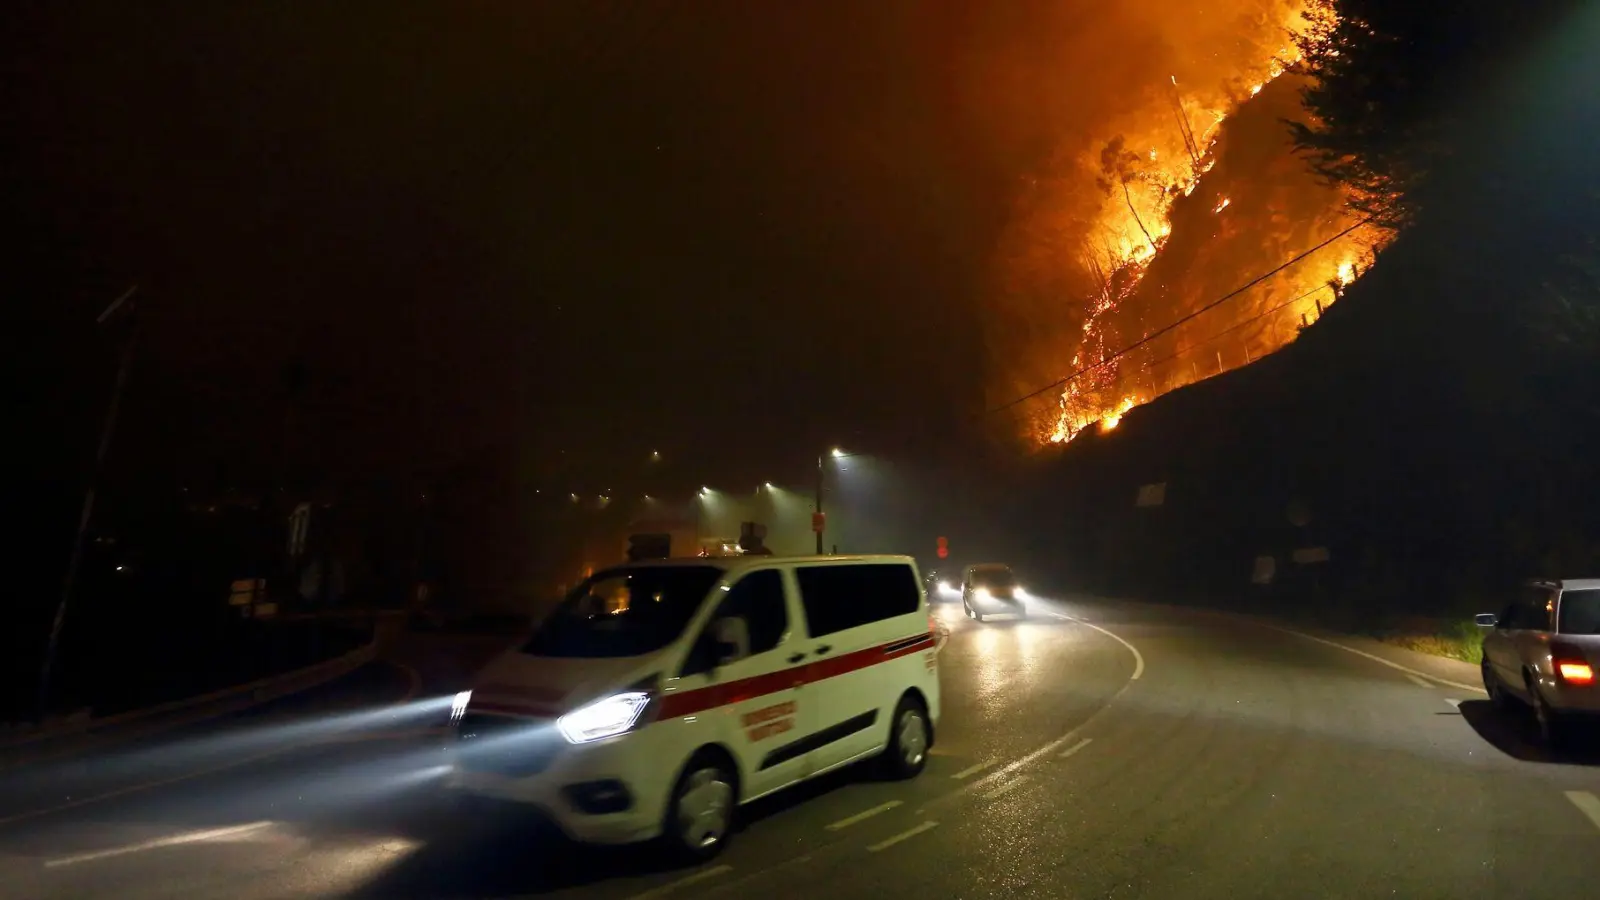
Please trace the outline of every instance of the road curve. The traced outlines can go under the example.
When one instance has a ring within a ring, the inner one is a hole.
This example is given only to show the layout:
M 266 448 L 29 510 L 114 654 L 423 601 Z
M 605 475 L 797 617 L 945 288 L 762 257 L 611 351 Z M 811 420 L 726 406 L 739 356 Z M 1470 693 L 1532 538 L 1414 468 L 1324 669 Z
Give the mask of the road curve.
M 510 821 L 466 821 L 443 814 L 429 790 L 441 757 L 437 738 L 388 734 L 329 742 L 51 812 L 47 807 L 0 832 L 0 896 L 153 898 L 544 896 L 622 900 L 643 896 L 807 898 L 1107 896 L 1588 897 L 1600 848 L 1600 769 L 1583 760 L 1550 762 L 1523 740 L 1521 722 L 1489 709 L 1481 695 L 1296 635 L 1229 618 L 1155 607 L 1065 600 L 1024 621 L 971 622 L 942 607 L 951 632 L 941 657 L 945 713 L 930 767 L 913 783 L 884 783 L 852 771 L 757 805 L 728 853 L 701 869 L 669 869 L 637 850 L 580 850 Z

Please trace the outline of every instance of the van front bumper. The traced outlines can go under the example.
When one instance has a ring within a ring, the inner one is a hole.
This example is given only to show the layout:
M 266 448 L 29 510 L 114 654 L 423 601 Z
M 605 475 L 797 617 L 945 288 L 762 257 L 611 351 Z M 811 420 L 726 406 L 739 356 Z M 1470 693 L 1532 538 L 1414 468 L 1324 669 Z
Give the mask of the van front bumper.
M 636 747 L 628 747 L 629 734 L 585 745 L 570 745 L 557 735 L 530 734 L 527 756 L 535 761 L 521 766 L 515 741 L 500 744 L 488 760 L 464 741 L 453 746 L 451 770 L 444 779 L 444 788 L 450 793 L 529 806 L 576 842 L 601 844 L 628 844 L 658 837 L 665 814 L 670 773 L 644 759 Z M 543 741 L 560 742 L 538 747 Z

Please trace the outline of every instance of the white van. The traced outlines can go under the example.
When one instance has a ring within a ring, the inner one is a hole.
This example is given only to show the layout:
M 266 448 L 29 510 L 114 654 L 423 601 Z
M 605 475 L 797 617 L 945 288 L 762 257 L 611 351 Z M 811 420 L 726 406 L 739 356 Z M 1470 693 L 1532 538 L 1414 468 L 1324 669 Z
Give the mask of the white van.
M 940 711 L 936 634 L 913 559 L 897 556 L 775 558 L 748 556 L 634 563 L 598 572 L 573 591 L 527 641 L 492 662 L 454 708 L 457 736 L 448 786 L 465 793 L 533 804 L 577 841 L 621 844 L 661 837 L 676 850 L 699 858 L 716 854 L 728 838 L 736 806 L 834 769 L 877 755 L 890 775 L 907 779 L 922 771 Z

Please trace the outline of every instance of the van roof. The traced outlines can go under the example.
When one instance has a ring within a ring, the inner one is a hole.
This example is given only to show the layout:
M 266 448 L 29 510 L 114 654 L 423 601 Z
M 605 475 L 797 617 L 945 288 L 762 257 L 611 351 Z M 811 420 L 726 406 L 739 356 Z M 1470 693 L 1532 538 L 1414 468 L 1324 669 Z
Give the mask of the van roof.
M 907 555 L 879 554 L 856 554 L 852 555 L 828 555 L 778 556 L 750 555 L 715 557 L 689 557 L 623 562 L 605 569 L 622 569 L 666 566 L 679 567 L 711 566 L 729 571 L 776 564 L 856 563 L 869 562 L 914 564 L 914 559 Z
M 1558 582 L 1562 590 L 1587 590 L 1600 589 L 1600 578 L 1587 578 L 1583 579 L 1566 579 Z

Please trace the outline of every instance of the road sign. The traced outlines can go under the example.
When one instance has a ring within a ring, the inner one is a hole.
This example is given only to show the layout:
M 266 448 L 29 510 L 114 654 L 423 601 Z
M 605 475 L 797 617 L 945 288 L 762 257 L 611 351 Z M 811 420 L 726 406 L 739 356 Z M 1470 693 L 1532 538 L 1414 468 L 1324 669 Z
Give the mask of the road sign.
M 819 534 L 823 533 L 825 526 L 825 513 L 819 512 L 815 512 L 812 516 L 812 530 Z
M 1138 491 L 1135 506 L 1140 507 L 1158 507 L 1164 505 L 1165 494 L 1167 486 L 1165 482 L 1142 485 Z

